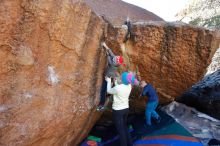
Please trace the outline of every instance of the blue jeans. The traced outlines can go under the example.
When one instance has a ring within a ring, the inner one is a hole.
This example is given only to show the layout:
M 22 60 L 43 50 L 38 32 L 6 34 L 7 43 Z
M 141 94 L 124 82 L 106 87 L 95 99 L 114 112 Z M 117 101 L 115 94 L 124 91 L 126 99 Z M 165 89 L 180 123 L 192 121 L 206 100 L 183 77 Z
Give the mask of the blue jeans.
M 159 117 L 158 113 L 155 111 L 156 108 L 158 104 L 158 101 L 154 101 L 152 102 L 148 102 L 146 106 L 145 114 L 146 118 L 146 123 L 147 125 L 151 125 L 151 117 L 155 118 L 156 119 L 160 118 Z

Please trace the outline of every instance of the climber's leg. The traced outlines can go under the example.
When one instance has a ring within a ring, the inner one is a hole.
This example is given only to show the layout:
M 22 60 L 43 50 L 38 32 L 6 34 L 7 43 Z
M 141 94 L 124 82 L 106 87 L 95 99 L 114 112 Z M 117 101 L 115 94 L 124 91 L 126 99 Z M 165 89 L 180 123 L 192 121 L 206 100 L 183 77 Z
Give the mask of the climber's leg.
M 105 108 L 104 107 L 107 91 L 107 82 L 108 81 L 104 80 L 103 81 L 100 93 L 100 100 L 97 110 L 101 110 Z

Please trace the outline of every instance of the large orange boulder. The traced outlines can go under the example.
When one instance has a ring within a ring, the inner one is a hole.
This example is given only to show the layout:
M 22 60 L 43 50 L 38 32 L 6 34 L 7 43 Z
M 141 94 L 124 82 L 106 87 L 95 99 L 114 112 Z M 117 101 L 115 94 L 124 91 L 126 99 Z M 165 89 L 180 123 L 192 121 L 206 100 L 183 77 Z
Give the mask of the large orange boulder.
M 205 74 L 215 52 L 219 46 L 220 40 L 220 32 L 216 30 L 210 30 L 199 27 L 193 27 L 184 23 L 176 22 L 170 23 L 162 21 L 149 21 L 147 22 L 137 22 L 132 25 L 131 34 L 129 40 L 125 43 L 123 43 L 123 28 L 119 27 L 113 28 L 109 27 L 112 31 L 108 32 L 111 37 L 107 37 L 107 42 L 112 48 L 116 48 L 116 51 L 123 54 L 127 65 L 125 69 L 133 71 L 138 75 L 140 79 L 152 84 L 156 89 L 160 99 L 160 103 L 163 104 L 169 103 L 179 96 L 197 82 L 202 79 Z M 137 99 L 140 93 L 141 89 L 135 89 L 132 94 L 131 107 L 133 111 L 144 110 L 146 103 L 146 98 Z
M 51 146 L 69 145 L 73 142 L 77 142 L 84 135 L 84 130 L 87 132 L 91 125 L 94 123 L 93 118 L 97 118 L 93 111 L 98 101 L 98 96 L 105 63 L 105 57 L 99 46 L 101 37 L 103 33 L 103 27 L 104 21 L 96 15 L 91 10 L 85 3 L 77 2 L 70 2 L 69 0 L 35 1 L 14 1 L 2 0 L 0 6 L 0 29 L 1 33 L 0 42 L 0 110 L 0 145 L 9 146 L 27 145 L 36 146 L 42 145 Z
M 0 77 L 0 145 L 8 145 L 12 146 L 25 145 L 37 146 L 42 145 L 48 146 L 49 145 L 57 146 L 64 145 L 76 145 L 84 137 L 100 115 L 95 111 L 99 98 L 99 92 L 102 80 L 102 76 L 106 62 L 104 53 L 100 47 L 100 43 L 106 23 L 98 14 L 93 7 L 88 5 L 90 1 L 62 0 L 37 1 L 33 0 L 28 1 L 24 0 L 11 1 L 3 0 L 0 3 Z M 109 4 L 116 5 L 118 1 L 110 1 L 103 0 L 101 5 L 106 6 L 105 2 Z M 121 5 L 129 5 L 120 1 Z M 126 19 L 126 14 L 121 15 Z M 104 13 L 106 18 L 108 13 Z M 117 18 L 117 12 L 114 18 Z M 129 8 L 133 7 L 130 4 Z M 112 6 L 110 11 L 113 11 Z M 130 17 L 135 19 L 135 16 Z
M 158 93 L 162 95 L 160 96 L 166 98 L 175 98 L 198 81 L 202 79 L 206 71 L 207 66 L 209 65 L 214 54 L 220 43 L 220 39 L 219 32 L 217 31 L 208 30 L 203 28 L 196 28 L 182 23 L 178 23 L 152 22 L 153 23 L 136 24 L 133 29 L 135 35 L 134 40 L 128 43 L 127 50 L 129 58 L 131 63 L 131 67 L 137 68 L 140 73 L 141 78 L 151 83 L 158 89 Z

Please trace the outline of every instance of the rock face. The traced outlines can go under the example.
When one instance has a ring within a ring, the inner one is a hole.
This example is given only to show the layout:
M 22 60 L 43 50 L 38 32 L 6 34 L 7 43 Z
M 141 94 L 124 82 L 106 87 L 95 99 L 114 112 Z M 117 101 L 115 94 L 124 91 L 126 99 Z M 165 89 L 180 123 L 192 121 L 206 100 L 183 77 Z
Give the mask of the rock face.
M 218 48 L 213 57 L 212 60 L 211 64 L 208 66 L 207 71 L 205 76 L 209 75 L 219 70 L 220 68 L 220 48 Z
M 45 146 L 76 145 L 85 137 L 89 130 L 99 117 L 100 113 L 96 112 L 96 105 L 98 104 L 100 87 L 103 78 L 102 77 L 106 62 L 105 54 L 99 46 L 105 35 L 107 44 L 112 47 L 115 53 L 122 53 L 126 57 L 127 69 L 135 71 L 141 75 L 141 78 L 151 82 L 155 87 L 160 88 L 162 94 L 172 99 L 201 78 L 214 52 L 219 41 L 214 32 L 181 24 L 168 24 L 164 22 L 152 23 L 135 23 L 132 29 L 132 35 L 126 43 L 121 44 L 126 30 L 119 27 L 113 27 L 115 20 L 109 25 L 99 16 L 97 11 L 87 1 L 67 0 L 31 1 L 19 0 L 15 1 L 1 0 L 0 7 L 0 75 L 0 145 L 21 146 L 25 145 L 28 146 Z M 140 20 L 148 20 L 152 18 L 147 16 Z M 159 16 L 152 20 L 159 19 Z M 136 18 L 134 15 L 130 18 Z
M 194 107 L 200 111 L 208 114 L 212 116 L 213 117 L 220 119 L 220 110 L 219 112 L 220 104 L 220 70 L 217 71 L 209 75 L 205 76 L 205 78 L 201 81 L 196 84 L 191 88 L 185 92 L 181 96 L 177 98 L 177 101 L 185 104 L 189 106 Z
M 216 118 L 220 119 L 220 111 L 218 110 L 220 107 L 220 49 L 218 49 L 215 54 L 213 58 L 212 57 L 212 62 L 209 66 L 206 74 L 204 78 L 199 82 L 194 85 L 183 94 L 177 98 L 177 101 L 181 102 L 185 104 L 196 108 L 201 111 L 210 115 Z
M 31 146 L 47 145 L 76 145 L 86 134 L 100 114 L 93 111 L 96 107 L 103 72 L 105 65 L 105 57 L 99 46 L 105 25 L 104 21 L 94 13 L 90 7 L 85 3 L 74 0 L 72 2 L 68 0 L 38 1 L 28 1 L 22 0 L 12 1 L 2 0 L 0 3 L 0 64 L 0 141 L 0 145 L 33 145 Z
M 93 118 L 97 119 L 98 114 L 94 115 L 93 110 L 98 101 L 98 96 L 105 63 L 105 57 L 100 48 L 99 44 L 103 31 L 104 21 L 99 18 L 85 3 L 75 2 L 71 2 L 68 0 L 44 1 L 10 1 L 4 0 L 0 2 L 0 32 L 0 64 L 1 62 L 0 76 L 0 145 L 8 145 L 12 146 L 25 145 L 37 146 L 41 145 L 50 146 L 70 145 L 80 139 L 88 130 L 92 124 L 87 123 L 94 123 Z
M 219 45 L 220 39 L 218 31 L 210 31 L 206 29 L 193 27 L 182 23 L 152 22 L 147 22 L 143 23 L 134 23 L 132 27 L 131 38 L 125 43 L 125 47 L 119 47 L 121 40 L 118 36 L 118 30 L 113 36 L 108 38 L 109 44 L 112 44 L 112 48 L 124 48 L 119 51 L 123 53 L 125 58 L 127 58 L 127 68 L 139 74 L 141 78 L 152 84 L 157 89 L 162 101 L 164 102 L 173 100 L 176 97 L 181 95 L 186 89 L 190 88 L 193 84 L 202 79 L 206 71 L 207 66 L 210 64 L 212 57 Z M 113 40 L 117 40 L 117 42 L 113 44 Z
M 220 128 L 218 125 L 220 124 L 220 120 L 215 119 L 203 113 L 199 112 L 195 109 L 174 101 L 174 102 L 171 103 L 163 107 L 162 106 L 162 110 L 171 116 L 186 129 L 195 137 L 199 139 L 203 144 L 204 145 L 209 145 L 208 142 L 212 139 L 219 139 L 220 137 Z

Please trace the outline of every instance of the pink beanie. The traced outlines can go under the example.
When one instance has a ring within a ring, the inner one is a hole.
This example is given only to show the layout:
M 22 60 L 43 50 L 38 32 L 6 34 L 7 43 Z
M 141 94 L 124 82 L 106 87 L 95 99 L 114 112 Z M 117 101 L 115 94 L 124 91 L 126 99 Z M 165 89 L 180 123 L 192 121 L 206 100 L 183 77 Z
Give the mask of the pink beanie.
M 130 84 L 135 85 L 139 85 L 139 81 L 136 79 L 134 74 L 130 72 L 130 73 L 127 74 L 127 80 Z

